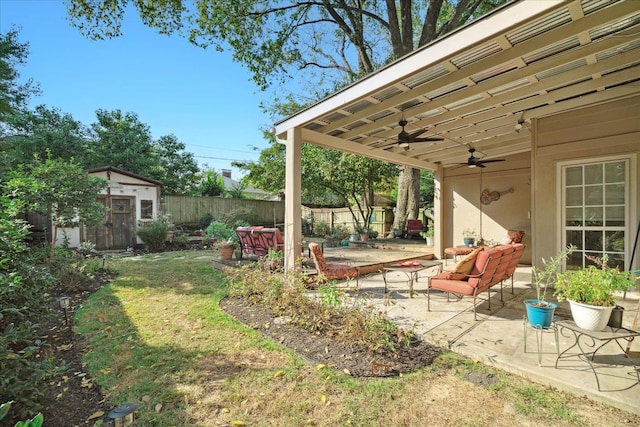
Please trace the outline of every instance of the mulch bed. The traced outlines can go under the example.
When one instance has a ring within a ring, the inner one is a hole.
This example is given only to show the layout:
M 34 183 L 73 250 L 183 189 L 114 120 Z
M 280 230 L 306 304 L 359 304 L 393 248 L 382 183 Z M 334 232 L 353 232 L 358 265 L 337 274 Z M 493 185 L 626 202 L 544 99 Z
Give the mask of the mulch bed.
M 360 377 L 375 377 L 396 376 L 400 374 L 410 372 L 424 366 L 429 365 L 440 352 L 439 348 L 412 336 L 408 346 L 394 341 L 395 351 L 386 346 L 373 351 L 365 346 L 338 341 L 330 337 L 315 333 L 289 322 L 284 318 L 278 318 L 266 308 L 259 305 L 252 305 L 241 299 L 235 298 L 226 298 L 220 302 L 221 309 L 242 323 L 259 331 L 265 336 L 286 347 L 313 364 L 324 364 L 336 370 L 344 372 L 348 371 L 351 376 Z

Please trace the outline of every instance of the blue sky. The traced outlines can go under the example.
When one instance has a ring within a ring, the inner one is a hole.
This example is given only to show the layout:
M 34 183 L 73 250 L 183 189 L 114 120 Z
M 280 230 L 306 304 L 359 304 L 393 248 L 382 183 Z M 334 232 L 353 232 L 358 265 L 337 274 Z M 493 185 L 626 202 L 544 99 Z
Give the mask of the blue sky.
M 59 109 L 86 125 L 96 122 L 95 110 L 102 109 L 136 113 L 140 121 L 148 125 L 154 138 L 170 134 L 176 135 L 201 165 L 207 164 L 217 170 L 232 169 L 234 178 L 238 178 L 241 172 L 231 167 L 231 160 L 257 160 L 259 153 L 251 147 L 265 148 L 268 144 L 262 137 L 262 129 L 270 129 L 272 120 L 259 109 L 259 103 L 265 97 L 250 80 L 250 73 L 231 59 L 231 52 L 218 52 L 213 49 L 206 50 L 190 45 L 185 38 L 161 36 L 142 24 L 137 15 L 131 14 L 125 18 L 122 37 L 110 40 L 92 41 L 83 37 L 66 19 L 66 11 L 62 0 L 0 0 L 0 32 L 5 33 L 14 25 L 20 28 L 20 42 L 29 42 L 30 52 L 26 66 L 20 68 L 21 79 L 32 78 L 40 84 L 42 94 L 31 101 L 32 106 L 42 104 Z

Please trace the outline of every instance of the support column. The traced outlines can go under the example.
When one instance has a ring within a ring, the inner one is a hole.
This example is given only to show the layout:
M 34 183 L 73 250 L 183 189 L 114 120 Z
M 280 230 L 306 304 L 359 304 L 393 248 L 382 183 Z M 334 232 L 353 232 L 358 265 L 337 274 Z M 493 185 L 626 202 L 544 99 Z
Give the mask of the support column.
M 434 209 L 433 213 L 434 229 L 434 255 L 440 259 L 445 259 L 444 250 L 445 248 L 443 244 L 444 234 L 444 226 L 451 228 L 450 219 L 446 224 L 443 222 L 445 217 L 443 200 L 442 197 L 443 185 L 444 169 L 440 163 L 437 170 L 434 173 Z
M 285 245 L 284 260 L 284 267 L 286 271 L 292 270 L 296 268 L 296 261 L 302 252 L 302 230 L 301 223 L 302 219 L 301 208 L 301 155 L 302 139 L 300 127 L 287 130 L 286 153 L 285 196 L 285 218 L 284 241 Z

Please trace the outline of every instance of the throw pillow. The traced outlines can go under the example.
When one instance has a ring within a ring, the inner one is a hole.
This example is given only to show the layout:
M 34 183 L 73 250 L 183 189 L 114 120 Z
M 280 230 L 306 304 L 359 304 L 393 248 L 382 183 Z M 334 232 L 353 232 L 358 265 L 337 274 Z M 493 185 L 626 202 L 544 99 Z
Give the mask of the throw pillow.
M 483 250 L 483 246 L 475 249 L 458 262 L 451 271 L 448 278 L 455 280 L 462 280 L 467 278 L 467 276 L 472 270 L 478 253 Z
M 521 230 L 508 230 L 508 238 L 510 239 L 510 243 L 521 243 L 522 240 L 524 236 L 525 232 Z

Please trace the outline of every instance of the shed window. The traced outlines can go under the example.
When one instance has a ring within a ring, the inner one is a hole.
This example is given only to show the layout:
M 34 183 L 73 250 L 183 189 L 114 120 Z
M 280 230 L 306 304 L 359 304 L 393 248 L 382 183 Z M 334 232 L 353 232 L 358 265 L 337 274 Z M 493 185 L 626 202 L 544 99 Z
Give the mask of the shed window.
M 153 201 L 151 200 L 141 200 L 141 219 L 152 219 L 153 217 Z

